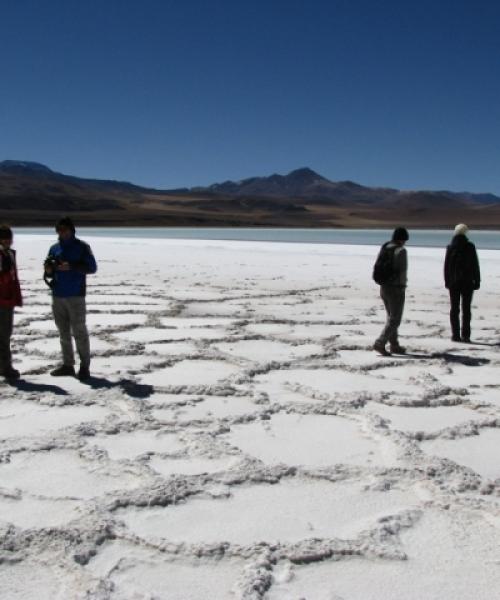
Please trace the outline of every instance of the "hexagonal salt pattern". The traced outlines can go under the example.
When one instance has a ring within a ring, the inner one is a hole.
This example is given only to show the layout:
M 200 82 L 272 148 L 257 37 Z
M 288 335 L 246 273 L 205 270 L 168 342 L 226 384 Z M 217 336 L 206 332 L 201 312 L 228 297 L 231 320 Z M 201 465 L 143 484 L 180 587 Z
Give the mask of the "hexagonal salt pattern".
M 20 382 L 0 384 L 0 597 L 10 600 L 209 600 L 401 600 L 489 600 L 498 588 L 500 489 L 498 452 L 500 428 L 498 323 L 500 283 L 499 253 L 480 253 L 489 288 L 478 293 L 473 326 L 474 345 L 455 344 L 449 340 L 447 299 L 442 288 L 442 251 L 409 247 L 411 276 L 401 334 L 408 355 L 380 357 L 371 348 L 386 318 L 370 273 L 376 252 L 374 247 L 96 238 L 90 241 L 101 267 L 89 280 L 88 301 L 92 354 L 91 379 L 83 383 L 72 377 L 53 378 L 48 372 L 61 362 L 60 349 L 47 292 L 39 277 L 40 258 L 46 255 L 48 238 L 17 235 L 26 303 L 17 316 L 13 342 L 15 364 L 23 371 Z

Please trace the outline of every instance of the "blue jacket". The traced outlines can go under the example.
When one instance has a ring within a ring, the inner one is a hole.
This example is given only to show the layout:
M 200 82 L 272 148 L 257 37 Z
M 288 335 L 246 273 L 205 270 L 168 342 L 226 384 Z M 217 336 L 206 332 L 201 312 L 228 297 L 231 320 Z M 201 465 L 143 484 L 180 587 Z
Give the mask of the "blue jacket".
M 86 292 L 86 275 L 95 273 L 97 270 L 97 264 L 90 246 L 86 243 L 73 236 L 70 240 L 66 241 L 60 240 L 50 248 L 48 255 L 47 260 L 54 260 L 58 262 L 68 262 L 70 265 L 70 270 L 66 271 L 54 271 L 52 283 L 52 291 L 54 296 L 59 297 L 64 297 L 85 296 Z

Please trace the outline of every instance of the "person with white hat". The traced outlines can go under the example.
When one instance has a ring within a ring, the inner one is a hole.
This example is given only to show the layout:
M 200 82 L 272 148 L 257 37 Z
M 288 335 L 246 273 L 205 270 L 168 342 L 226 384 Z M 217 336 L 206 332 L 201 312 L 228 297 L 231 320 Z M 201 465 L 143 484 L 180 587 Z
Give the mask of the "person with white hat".
M 474 290 L 480 290 L 480 268 L 475 245 L 467 238 L 468 228 L 465 224 L 459 224 L 455 227 L 453 239 L 447 247 L 444 268 L 445 287 L 449 290 L 451 307 L 450 312 L 450 321 L 452 333 L 452 341 L 470 343 L 471 333 L 471 304 Z M 462 320 L 460 332 L 460 304 L 462 304 Z

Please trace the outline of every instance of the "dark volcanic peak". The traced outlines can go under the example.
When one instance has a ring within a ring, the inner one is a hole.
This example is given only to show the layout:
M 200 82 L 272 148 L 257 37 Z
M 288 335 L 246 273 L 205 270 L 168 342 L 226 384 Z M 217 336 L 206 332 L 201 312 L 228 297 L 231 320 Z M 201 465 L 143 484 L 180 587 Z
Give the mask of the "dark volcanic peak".
M 286 175 L 275 174 L 265 177 L 254 177 L 241 180 L 237 182 L 227 181 L 219 184 L 215 184 L 205 189 L 211 193 L 229 195 L 271 196 L 280 197 L 307 196 L 320 187 L 326 185 L 334 185 L 330 181 L 309 168 L 300 168 L 290 172 Z
M 48 174 L 53 172 L 50 168 L 40 163 L 29 161 L 9 160 L 5 160 L 0 162 L 0 172 L 4 172 L 17 173 L 21 174 L 24 173 L 44 173 Z
M 487 205 L 500 204 L 500 199 L 492 194 L 455 193 L 447 191 L 407 191 L 391 188 L 363 186 L 351 180 L 331 181 L 309 168 L 304 167 L 292 171 L 286 175 L 275 174 L 265 177 L 254 177 L 236 181 L 228 181 L 212 185 L 207 188 L 197 188 L 191 191 L 197 193 L 208 193 L 213 196 L 219 196 L 239 198 L 265 198 L 287 199 L 306 205 L 343 206 L 379 206 L 391 204 L 395 206 L 404 204 L 414 206 L 416 211 L 419 205 L 435 204 L 441 206 L 456 206 L 464 204 Z
M 305 184 L 309 184 L 317 182 L 327 182 L 328 180 L 311 169 L 306 167 L 304 167 L 292 171 L 283 178 L 292 181 L 299 182 Z
M 30 185 L 38 184 L 42 185 L 75 186 L 80 189 L 86 188 L 99 189 L 106 191 L 110 189 L 120 190 L 126 193 L 133 191 L 143 192 L 148 190 L 152 193 L 157 193 L 155 189 L 144 188 L 125 181 L 121 181 L 108 179 L 103 180 L 86 178 L 63 174 L 37 162 L 14 160 L 5 160 L 0 162 L 0 176 L 4 176 L 9 179 L 14 179 L 20 183 L 23 182 Z

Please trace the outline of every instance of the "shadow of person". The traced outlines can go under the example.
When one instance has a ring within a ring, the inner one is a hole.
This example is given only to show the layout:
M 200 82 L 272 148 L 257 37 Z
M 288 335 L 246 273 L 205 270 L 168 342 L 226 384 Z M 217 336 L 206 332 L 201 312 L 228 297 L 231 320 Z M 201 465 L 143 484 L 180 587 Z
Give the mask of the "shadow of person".
M 39 383 L 35 383 L 27 381 L 21 378 L 17 380 L 10 380 L 5 383 L 10 386 L 15 388 L 21 391 L 33 393 L 33 392 L 42 393 L 52 393 L 56 395 L 68 395 L 67 391 L 60 387 L 55 385 Z
M 426 354 L 407 352 L 404 354 L 391 354 L 389 358 L 394 359 L 406 360 L 413 359 L 421 360 L 438 359 L 443 359 L 447 362 L 461 364 L 465 366 L 480 366 L 485 365 L 491 362 L 490 359 L 456 354 L 445 352 L 437 352 Z
M 102 377 L 91 376 L 87 379 L 82 381 L 82 383 L 96 390 L 103 389 L 109 389 L 118 388 L 131 397 L 136 398 L 146 398 L 152 395 L 154 390 L 153 386 L 150 385 L 140 384 L 132 380 L 126 379 L 122 379 L 115 381 Z
M 439 358 L 443 359 L 447 362 L 452 363 L 456 363 L 461 364 L 465 366 L 480 366 L 488 364 L 491 362 L 490 359 L 478 357 L 455 354 L 447 352 L 442 353 L 436 353 L 432 355 L 432 358 Z

